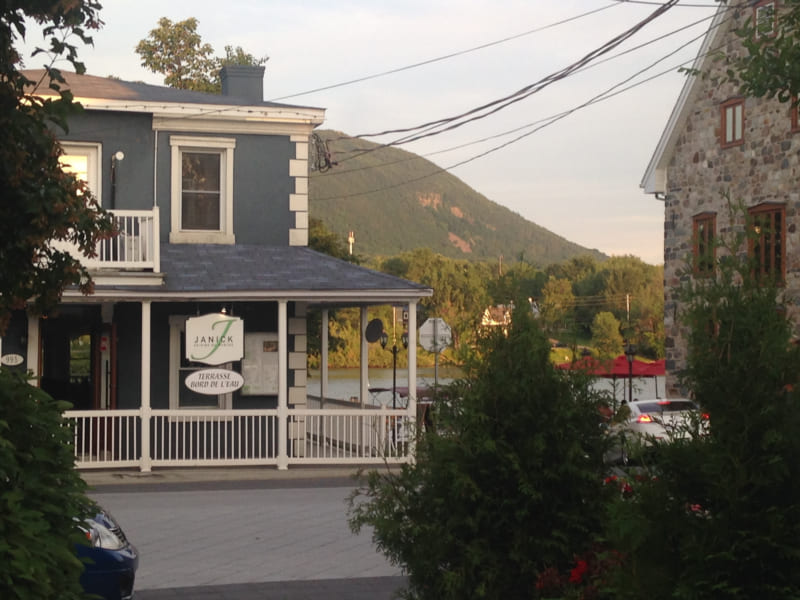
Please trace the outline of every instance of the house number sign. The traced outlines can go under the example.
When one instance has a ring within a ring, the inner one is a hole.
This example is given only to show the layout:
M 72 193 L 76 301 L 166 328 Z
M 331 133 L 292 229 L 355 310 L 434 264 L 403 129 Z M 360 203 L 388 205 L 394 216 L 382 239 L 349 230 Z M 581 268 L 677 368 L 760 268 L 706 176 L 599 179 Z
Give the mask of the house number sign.
M 216 365 L 241 360 L 243 356 L 244 340 L 243 322 L 240 318 L 221 314 L 208 314 L 201 316 L 187 319 L 185 327 L 186 343 L 185 358 L 190 361 L 199 362 L 210 365 Z

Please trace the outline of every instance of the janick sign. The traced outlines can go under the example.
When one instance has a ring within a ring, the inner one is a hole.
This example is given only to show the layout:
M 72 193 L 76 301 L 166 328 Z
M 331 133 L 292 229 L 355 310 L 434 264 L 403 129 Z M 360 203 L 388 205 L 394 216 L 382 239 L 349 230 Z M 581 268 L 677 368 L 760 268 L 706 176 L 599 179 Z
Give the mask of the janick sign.
M 244 353 L 244 336 L 243 321 L 239 318 L 216 313 L 187 319 L 185 327 L 186 344 L 185 359 L 211 365 L 216 365 L 241 360 Z

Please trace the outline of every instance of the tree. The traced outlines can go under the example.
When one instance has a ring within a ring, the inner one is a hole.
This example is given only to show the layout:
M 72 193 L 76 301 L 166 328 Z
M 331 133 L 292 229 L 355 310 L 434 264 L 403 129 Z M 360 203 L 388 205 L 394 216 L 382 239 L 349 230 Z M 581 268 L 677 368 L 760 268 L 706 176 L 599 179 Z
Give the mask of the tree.
M 135 50 L 141 59 L 141 64 L 152 72 L 163 74 L 165 85 L 176 88 L 213 93 L 220 93 L 221 89 L 219 70 L 223 65 L 263 65 L 269 57 L 258 58 L 239 47 L 225 46 L 225 56 L 221 58 L 213 58 L 213 47 L 203 41 L 197 30 L 198 22 L 194 17 L 173 23 L 167 16 L 158 20 L 158 27 L 150 31 L 148 37 L 140 41 Z
M 592 340 L 594 345 L 601 357 L 606 358 L 613 358 L 619 355 L 623 349 L 623 340 L 620 330 L 620 323 L 611 312 L 600 312 L 594 318 L 592 325 Z
M 67 3 L 51 0 L 33 3 L 20 1 L 6 3 L 0 11 L 0 188 L 4 197 L 0 207 L 0 335 L 4 331 L 13 310 L 23 309 L 30 300 L 33 311 L 45 312 L 57 304 L 65 287 L 76 284 L 85 294 L 92 291 L 92 281 L 89 273 L 76 257 L 52 242 L 65 242 L 86 257 L 94 256 L 97 243 L 112 234 L 112 220 L 100 207 L 84 183 L 62 170 L 59 159 L 62 152 L 54 130 L 67 130 L 67 118 L 79 109 L 68 90 L 61 89 L 64 80 L 59 71 L 49 66 L 42 81 L 30 81 L 19 69 L 21 59 L 13 45 L 26 35 L 26 17 L 41 23 L 50 41 L 51 64 L 60 55 L 64 55 L 78 74 L 85 71 L 84 65 L 78 61 L 76 47 L 68 41 L 73 35 L 86 44 L 92 41 L 86 32 L 100 27 L 99 4 L 93 0 L 84 0 Z M 35 94 L 43 85 L 59 93 L 57 100 L 44 100 Z M 41 55 L 46 50 L 37 49 L 36 54 Z
M 800 96 L 800 12 L 800 2 L 796 0 L 789 0 L 785 3 L 785 8 L 776 16 L 773 11 L 777 10 L 778 2 L 758 12 L 760 21 L 748 17 L 737 33 L 748 53 L 736 60 L 728 75 L 741 83 L 742 94 L 758 97 L 774 97 L 783 102 L 788 102 Z
M 654 443 L 645 475 L 634 486 L 634 497 L 612 505 L 607 538 L 627 559 L 614 590 L 613 598 L 725 600 L 757 598 L 792 599 L 800 597 L 800 465 L 795 457 L 800 456 L 800 347 L 792 339 L 794 329 L 778 282 L 759 280 L 747 255 L 747 237 L 737 234 L 718 250 L 715 278 L 684 277 L 680 295 L 686 306 L 680 317 L 689 330 L 689 350 L 683 382 L 709 417 L 707 432 L 699 436 L 697 429 L 668 443 Z M 727 232 L 735 231 L 737 223 L 748 223 L 746 210 L 739 209 Z
M 36 2 L 18 0 L 4 3 L 0 9 L 0 190 L 0 335 L 4 330 L 12 310 L 24 308 L 29 300 L 33 310 L 46 311 L 57 303 L 65 286 L 78 285 L 85 293 L 91 290 L 90 274 L 69 252 L 55 249 L 54 240 L 67 242 L 86 256 L 92 255 L 98 241 L 112 233 L 112 225 L 84 184 L 62 170 L 58 160 L 61 152 L 54 130 L 67 128 L 67 117 L 77 109 L 70 92 L 60 89 L 65 80 L 51 65 L 62 54 L 79 74 L 85 71 L 70 40 L 74 36 L 84 43 L 92 42 L 86 31 L 100 28 L 99 4 L 93 0 L 40 0 Z M 74 469 L 70 429 L 63 424 L 62 413 L 67 407 L 28 384 L 21 375 L 0 366 L 0 597 L 12 600 L 54 598 L 71 600 L 84 597 L 78 581 L 83 568 L 75 555 L 74 543 L 80 538 L 75 520 L 84 517 L 88 504 L 81 479 Z M 50 44 L 51 62 L 42 81 L 30 81 L 18 70 L 21 63 L 15 44 L 25 37 L 28 20 L 41 24 Z M 42 84 L 59 93 L 58 100 L 43 100 L 34 93 Z
M 150 31 L 148 38 L 141 40 L 134 51 L 141 57 L 141 64 L 152 72 L 164 74 L 164 84 L 175 88 L 216 93 L 220 90 L 215 80 L 215 69 L 217 65 L 212 55 L 213 49 L 210 44 L 202 43 L 202 38 L 197 32 L 198 21 L 194 17 L 174 23 L 166 16 L 158 20 L 158 27 Z
M 566 279 L 558 279 L 552 276 L 544 286 L 540 305 L 541 315 L 548 328 L 552 332 L 565 327 L 567 318 L 573 311 L 575 304 L 575 298 L 572 289 L 571 283 Z
M 354 530 L 370 525 L 377 547 L 408 574 L 408 597 L 420 600 L 460 600 L 464 598 L 540 598 L 540 583 L 548 570 L 568 571 L 576 556 L 589 549 L 600 527 L 604 494 L 602 457 L 607 443 L 600 426 L 599 397 L 583 375 L 557 370 L 549 362 L 550 345 L 523 299 L 518 299 L 507 336 L 499 332 L 484 340 L 483 361 L 471 367 L 468 379 L 451 390 L 452 412 L 440 407 L 436 433 L 425 433 L 417 445 L 416 462 L 403 465 L 402 471 L 370 472 L 364 485 L 352 498 L 349 521 Z

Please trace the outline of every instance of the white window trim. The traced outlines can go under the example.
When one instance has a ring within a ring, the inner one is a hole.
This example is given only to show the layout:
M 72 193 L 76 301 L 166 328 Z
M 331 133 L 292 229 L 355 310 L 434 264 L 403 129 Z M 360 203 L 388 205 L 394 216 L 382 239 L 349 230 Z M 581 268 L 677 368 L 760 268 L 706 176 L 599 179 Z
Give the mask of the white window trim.
M 171 155 L 171 220 L 170 243 L 201 243 L 234 244 L 236 239 L 233 230 L 233 165 L 236 140 L 232 138 L 189 136 L 178 136 L 174 135 L 170 137 Z M 221 157 L 221 199 L 220 231 L 213 231 L 181 230 L 182 202 L 182 168 L 181 153 L 185 150 L 206 150 L 219 153 Z
M 169 338 L 169 410 L 197 410 L 199 407 L 181 407 L 179 401 L 180 386 L 184 384 L 180 371 L 181 358 L 180 353 L 180 345 L 181 337 L 185 332 L 185 325 L 188 315 L 170 315 L 169 320 L 170 331 Z M 233 393 L 217 395 L 218 403 L 217 407 L 203 407 L 203 410 L 232 410 Z M 225 365 L 220 365 L 221 369 L 230 367 Z
M 72 155 L 85 156 L 87 159 L 87 184 L 98 204 L 102 205 L 101 197 L 102 185 L 101 176 L 102 172 L 101 168 L 102 148 L 101 144 L 97 143 L 85 142 L 61 141 L 61 146 L 64 155 Z
M 755 36 L 756 38 L 765 37 L 771 37 L 776 34 L 777 3 L 774 1 L 760 2 L 754 6 L 754 16 Z M 767 17 L 771 20 L 769 30 L 762 33 L 760 30 L 760 25 L 762 20 L 761 13 L 769 11 Z

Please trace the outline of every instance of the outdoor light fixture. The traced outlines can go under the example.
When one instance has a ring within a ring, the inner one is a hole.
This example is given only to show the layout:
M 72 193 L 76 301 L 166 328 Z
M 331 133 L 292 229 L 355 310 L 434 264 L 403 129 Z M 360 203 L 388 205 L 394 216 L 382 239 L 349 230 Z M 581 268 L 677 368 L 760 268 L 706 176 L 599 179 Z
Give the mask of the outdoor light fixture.
M 628 362 L 629 368 L 629 402 L 633 400 L 632 393 L 632 384 L 633 364 L 634 358 L 636 351 L 636 346 L 625 341 L 625 354 Z
M 396 382 L 397 360 L 397 354 L 399 351 L 395 340 L 393 340 L 393 344 L 391 350 L 393 357 L 393 374 L 392 397 L 392 406 L 394 410 L 396 407 Z M 385 349 L 388 343 L 388 334 L 384 330 L 379 338 L 381 346 Z M 408 348 L 408 333 L 404 331 L 400 338 L 404 348 Z

